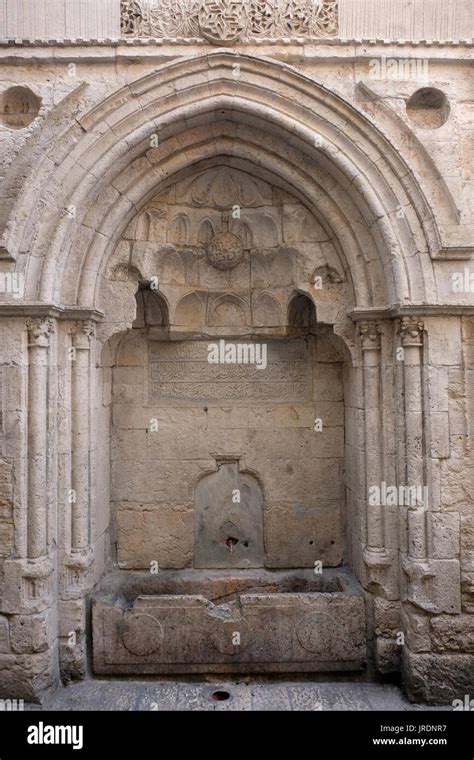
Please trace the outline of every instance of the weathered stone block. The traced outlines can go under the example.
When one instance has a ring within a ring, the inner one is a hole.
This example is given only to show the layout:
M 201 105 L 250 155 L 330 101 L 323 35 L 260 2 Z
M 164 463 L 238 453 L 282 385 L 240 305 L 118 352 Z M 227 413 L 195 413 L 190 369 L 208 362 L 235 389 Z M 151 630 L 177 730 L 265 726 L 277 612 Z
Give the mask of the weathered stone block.
M 304 453 L 309 450 L 312 435 L 309 430 L 298 428 L 288 428 L 284 429 L 263 429 L 265 430 L 254 429 L 250 432 L 249 441 L 247 445 L 248 456 L 252 462 L 264 453 L 265 457 L 269 460 L 274 460 L 289 459 L 289 453 L 296 460 L 294 464 L 297 469 L 298 465 L 298 459 L 304 457 Z M 339 452 L 332 456 L 337 456 Z
M 378 637 L 395 638 L 395 634 L 400 630 L 400 602 L 392 601 L 379 597 L 374 597 L 374 614 L 375 632 Z
M 431 619 L 431 630 L 432 650 L 438 652 L 455 652 L 469 654 L 474 654 L 474 620 L 472 615 L 466 615 L 452 616 L 442 615 Z
M 159 464 L 151 460 L 147 462 L 140 458 L 117 461 L 112 463 L 112 501 L 127 501 L 149 503 L 155 503 L 159 501 L 168 501 L 184 502 L 192 499 L 195 485 L 200 476 L 215 469 L 215 460 L 162 460 Z
M 316 495 L 319 502 L 339 500 L 342 496 L 343 486 L 341 475 L 341 459 L 304 459 L 300 460 L 284 459 L 273 461 L 260 458 L 252 462 L 252 467 L 259 475 L 265 487 L 266 498 L 269 502 L 286 501 L 289 492 L 297 503 L 302 501 L 311 504 L 314 500 Z
M 429 556 L 435 559 L 454 559 L 459 557 L 460 547 L 460 519 L 459 514 L 455 513 L 428 512 L 427 517 L 428 536 L 429 546 Z
M 12 649 L 15 653 L 20 654 L 44 652 L 48 649 L 51 636 L 51 632 L 49 628 L 49 613 L 39 615 L 13 615 L 10 621 L 10 640 Z
M 322 562 L 324 566 L 332 567 L 342 563 L 341 518 L 339 502 L 335 501 L 332 505 L 323 507 L 294 503 L 270 503 L 265 507 L 264 523 L 266 556 L 265 563 L 267 567 L 281 568 L 290 567 L 314 567 L 315 562 Z M 283 534 L 286 541 L 280 540 Z
M 153 595 L 142 594 L 134 598 L 133 607 L 127 606 L 99 592 L 93 602 L 94 668 L 96 673 L 142 673 L 221 672 L 224 668 L 228 672 L 314 671 L 360 669 L 366 660 L 364 600 L 359 585 L 342 571 L 325 571 L 323 578 L 317 579 L 312 572 L 281 573 L 246 571 L 246 575 L 220 577 L 210 570 L 207 582 L 202 576 L 195 584 L 195 571 L 190 571 L 177 583 L 157 575 Z M 199 596 L 192 592 L 193 586 L 199 589 Z M 300 591 L 313 587 L 315 592 Z
M 84 631 L 85 627 L 85 603 L 83 599 L 72 599 L 58 602 L 58 633 L 60 637 L 69 637 L 71 633 L 75 632 Z
M 343 400 L 342 379 L 341 370 L 339 364 L 331 364 L 315 364 L 313 375 L 313 397 L 316 402 L 327 401 L 337 402 Z
M 5 616 L 0 616 L 0 654 L 2 654 L 10 652 L 9 631 L 9 625 L 8 620 Z
M 0 522 L 0 557 L 9 557 L 12 552 L 14 544 L 14 527 L 12 522 Z
M 413 701 L 444 705 L 456 699 L 463 699 L 465 694 L 474 694 L 474 655 L 466 654 L 422 654 L 412 653 L 408 647 L 403 647 L 402 668 L 404 683 L 409 698 Z
M 344 429 L 342 426 L 338 427 L 325 427 L 323 423 L 323 429 L 319 432 L 313 429 L 310 434 L 309 441 L 309 450 L 311 455 L 315 458 L 334 458 L 343 456 L 344 446 Z
M 389 638 L 382 638 L 378 637 L 375 642 L 375 663 L 377 670 L 381 673 L 391 673 L 400 671 L 401 653 L 401 646 L 396 641 Z
M 73 646 L 68 642 L 59 641 L 59 651 L 62 683 L 66 684 L 70 681 L 83 679 L 86 675 L 87 671 L 86 650 L 85 636 L 81 636 L 81 640 L 76 640 Z
M 416 612 L 414 608 L 408 608 L 402 605 L 401 618 L 401 627 L 405 635 L 405 644 L 413 653 L 422 652 L 429 652 L 431 649 L 430 624 L 430 620 L 429 616 Z
M 171 568 L 182 568 L 190 564 L 192 560 L 193 530 L 192 505 L 160 504 L 153 505 L 135 505 L 133 509 L 127 508 L 127 504 L 121 504 L 117 511 L 117 559 L 122 567 L 150 569 L 152 561 L 158 563 L 158 567 Z
M 431 419 L 431 456 L 437 458 L 445 458 L 449 457 L 450 451 L 449 439 L 450 429 L 450 417 L 447 412 L 432 412 Z
M 433 613 L 439 613 L 446 612 L 450 614 L 455 614 L 461 612 L 460 575 L 460 566 L 458 560 L 434 559 L 429 562 L 427 569 L 428 575 L 425 575 L 421 567 L 414 564 L 410 572 L 411 578 L 409 582 L 410 593 L 409 598 L 412 603 Z
M 240 428 L 247 428 L 253 421 L 253 416 L 254 410 L 244 406 L 213 406 L 209 408 L 208 420 L 209 419 L 209 428 L 227 429 Z
M 431 318 L 427 320 L 428 340 L 430 363 L 444 366 L 448 365 L 455 366 L 460 366 L 462 361 L 461 348 L 462 343 L 461 338 L 461 324 L 458 318 L 454 317 L 452 318 Z

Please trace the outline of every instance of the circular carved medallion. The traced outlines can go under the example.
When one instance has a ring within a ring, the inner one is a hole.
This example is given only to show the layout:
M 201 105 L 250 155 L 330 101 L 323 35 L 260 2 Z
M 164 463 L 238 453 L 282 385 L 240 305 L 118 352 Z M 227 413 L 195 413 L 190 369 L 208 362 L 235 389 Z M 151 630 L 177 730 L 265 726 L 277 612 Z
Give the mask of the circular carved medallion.
M 157 619 L 148 614 L 132 612 L 126 612 L 123 617 L 122 636 L 123 643 L 126 649 L 133 654 L 140 656 L 150 655 L 159 649 L 163 640 L 163 630 L 161 625 Z
M 220 623 L 216 621 L 216 625 L 211 635 L 210 639 L 213 646 L 219 653 L 227 655 L 237 655 L 247 647 L 249 642 L 249 632 L 247 623 L 243 620 L 238 621 L 227 621 Z
M 207 257 L 210 264 L 216 268 L 222 270 L 229 270 L 237 266 L 242 259 L 243 253 L 242 244 L 239 237 L 229 232 L 223 232 L 215 235 L 208 245 L 207 250 Z
M 215 44 L 230 43 L 237 41 L 240 37 L 245 29 L 247 23 L 244 0 L 206 0 L 202 4 L 198 16 L 199 24 L 201 35 L 210 42 Z
M 7 127 L 13 129 L 22 129 L 28 126 L 38 115 L 41 103 L 40 99 L 28 88 L 19 86 L 15 86 L 9 88 L 0 94 L 0 121 Z
M 307 651 L 319 655 L 324 654 L 327 650 L 327 643 L 335 629 L 335 623 L 333 619 L 328 613 L 312 613 L 307 615 L 301 619 L 297 626 L 296 632 L 297 638 L 302 647 Z

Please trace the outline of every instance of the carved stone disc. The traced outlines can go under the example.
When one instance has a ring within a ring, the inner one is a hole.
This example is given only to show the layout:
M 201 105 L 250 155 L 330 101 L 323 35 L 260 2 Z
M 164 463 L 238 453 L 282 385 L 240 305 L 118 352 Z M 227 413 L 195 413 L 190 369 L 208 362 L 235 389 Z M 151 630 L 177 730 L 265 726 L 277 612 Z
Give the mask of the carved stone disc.
M 320 613 L 312 613 L 307 615 L 300 620 L 297 626 L 296 631 L 297 638 L 302 647 L 307 651 L 319 655 L 323 655 L 327 650 L 328 645 L 327 643 L 330 639 L 333 631 L 336 630 L 336 624 L 332 617 L 326 613 L 318 612 Z
M 222 654 L 229 655 L 237 655 L 244 650 L 248 646 L 250 634 L 247 623 L 242 618 L 241 620 L 220 622 L 216 620 L 215 628 L 210 637 L 211 643 L 216 650 Z
M 223 232 L 215 235 L 208 245 L 207 250 L 207 257 L 210 264 L 216 268 L 222 270 L 229 270 L 237 266 L 242 259 L 243 253 L 242 243 L 239 237 L 229 232 Z
M 159 621 L 151 615 L 130 611 L 125 613 L 122 625 L 122 637 L 123 643 L 126 649 L 133 654 L 140 656 L 144 656 L 152 654 L 158 650 L 162 643 L 164 635 L 163 629 Z

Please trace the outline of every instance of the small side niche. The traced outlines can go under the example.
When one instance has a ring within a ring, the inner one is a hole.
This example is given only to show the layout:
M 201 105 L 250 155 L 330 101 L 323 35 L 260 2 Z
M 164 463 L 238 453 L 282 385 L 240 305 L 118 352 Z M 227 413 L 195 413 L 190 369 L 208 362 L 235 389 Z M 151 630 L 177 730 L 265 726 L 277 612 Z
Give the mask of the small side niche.
M 217 472 L 206 475 L 199 480 L 195 489 L 194 506 L 195 533 L 194 538 L 194 568 L 256 568 L 264 566 L 263 513 L 264 499 L 262 489 L 256 477 L 249 473 L 240 472 L 238 460 L 219 463 Z

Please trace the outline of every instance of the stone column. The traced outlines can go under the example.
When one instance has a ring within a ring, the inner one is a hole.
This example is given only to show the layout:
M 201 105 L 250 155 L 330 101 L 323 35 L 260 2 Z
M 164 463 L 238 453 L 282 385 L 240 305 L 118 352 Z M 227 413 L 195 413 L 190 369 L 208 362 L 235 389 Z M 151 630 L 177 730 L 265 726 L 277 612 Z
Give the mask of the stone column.
M 50 335 L 53 329 L 51 319 L 27 319 L 28 339 L 28 412 L 27 435 L 28 454 L 27 483 L 27 552 L 29 560 L 39 560 L 48 554 L 47 537 L 47 428 L 48 364 Z
M 90 548 L 90 361 L 91 337 L 94 331 L 94 325 L 90 320 L 76 323 L 71 330 L 71 477 L 71 487 L 73 497 L 71 501 L 71 555 L 83 554 Z
M 69 356 L 71 364 L 70 375 L 70 513 L 69 517 L 70 539 L 65 548 L 60 576 L 59 625 L 59 653 L 60 671 L 65 679 L 84 677 L 86 670 L 86 595 L 89 589 L 93 556 L 91 544 L 91 388 L 91 357 L 95 327 L 91 320 L 72 322 L 69 332 L 70 336 Z
M 406 437 L 406 486 L 423 488 L 424 475 L 423 454 L 423 409 L 422 374 L 423 322 L 417 317 L 402 317 L 400 324 L 401 343 L 404 351 L 404 394 Z M 408 509 L 408 559 L 423 560 L 427 556 L 426 543 L 425 514 L 427 505 L 423 504 L 411 503 Z
M 363 359 L 364 408 L 365 430 L 365 467 L 367 515 L 367 528 L 366 553 L 376 556 L 384 554 L 384 531 L 383 508 L 380 503 L 375 505 L 369 503 L 369 490 L 373 485 L 380 488 L 382 479 L 382 448 L 380 394 L 380 364 L 381 352 L 380 329 L 376 322 L 361 322 L 359 326 Z

